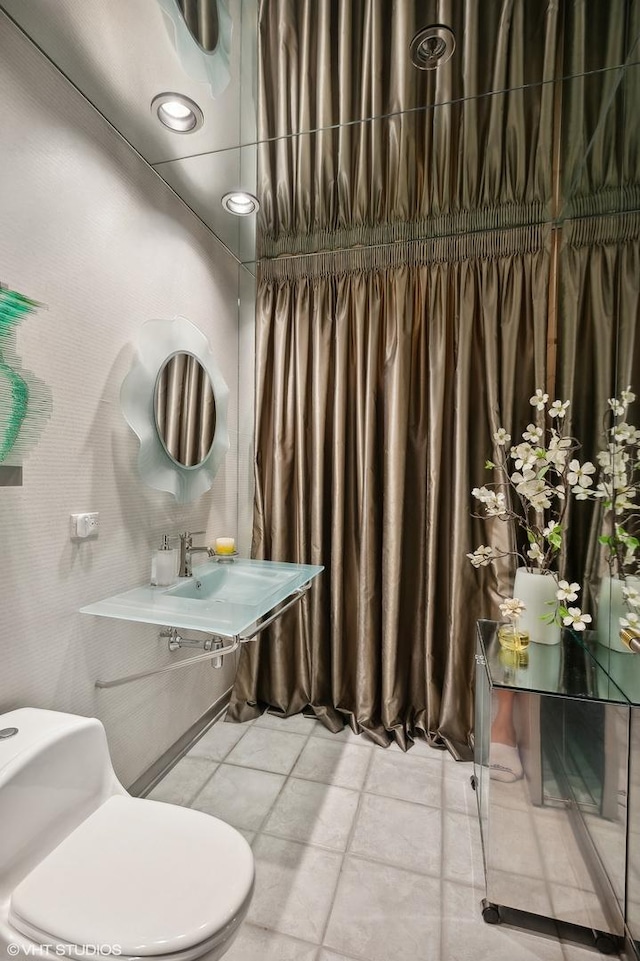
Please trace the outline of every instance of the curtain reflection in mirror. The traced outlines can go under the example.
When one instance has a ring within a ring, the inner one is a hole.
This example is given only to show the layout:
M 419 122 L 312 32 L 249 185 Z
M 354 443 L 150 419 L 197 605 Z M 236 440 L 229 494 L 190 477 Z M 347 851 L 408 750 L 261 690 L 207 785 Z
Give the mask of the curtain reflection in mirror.
M 193 37 L 205 51 L 210 52 L 214 51 L 218 43 L 219 35 L 219 26 L 217 0 L 176 0 L 178 6 Z
M 195 357 L 186 353 L 177 353 L 165 364 L 158 377 L 155 395 L 155 413 L 157 429 L 168 453 L 178 464 L 188 467 L 197 466 L 209 456 L 214 437 L 216 417 L 214 396 L 208 374 Z

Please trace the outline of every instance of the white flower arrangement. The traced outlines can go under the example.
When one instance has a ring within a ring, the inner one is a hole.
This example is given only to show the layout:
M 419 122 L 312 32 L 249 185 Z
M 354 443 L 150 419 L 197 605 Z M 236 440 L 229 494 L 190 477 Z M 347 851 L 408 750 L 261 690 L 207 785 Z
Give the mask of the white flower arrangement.
M 557 586 L 555 610 L 542 619 L 549 622 L 557 621 L 581 631 L 591 620 L 590 614 L 582 614 L 579 608 L 565 606 L 577 599 L 580 585 L 559 579 L 554 567 L 562 547 L 566 513 L 570 497 L 583 501 L 590 497 L 596 466 L 590 462 L 582 462 L 576 457 L 581 445 L 565 432 L 565 420 L 571 401 L 554 400 L 550 405 L 548 394 L 539 387 L 529 401 L 541 420 L 544 415 L 550 419 L 548 428 L 530 422 L 522 435 L 522 441 L 510 447 L 511 437 L 502 426 L 494 432 L 494 459 L 486 461 L 485 468 L 497 474 L 498 480 L 472 490 L 472 494 L 481 506 L 481 512 L 471 516 L 486 518 L 496 518 L 511 526 L 513 550 L 502 550 L 482 544 L 466 556 L 475 568 L 484 567 L 502 558 L 511 556 L 519 558 L 526 570 L 546 572 L 555 578 Z
M 582 613 L 580 609 L 576 607 L 565 608 L 563 604 L 558 604 L 558 614 L 564 626 L 570 627 L 581 633 L 592 620 L 591 615 Z M 517 623 L 519 618 L 526 610 L 525 603 L 516 597 L 505 599 L 499 606 L 500 612 L 505 619 L 511 622 L 513 634 L 517 631 Z M 555 595 L 559 602 L 565 600 L 571 601 L 576 600 L 580 587 L 575 583 L 569 585 L 567 581 L 561 580 L 558 584 L 558 590 Z M 629 627 L 640 630 L 640 614 L 631 612 L 626 619 L 619 620 L 622 626 Z
M 608 529 L 600 538 L 600 543 L 607 547 L 607 558 L 611 574 L 623 575 L 640 573 L 640 506 L 637 502 L 640 483 L 640 429 L 628 423 L 629 407 L 637 398 L 629 386 L 616 397 L 610 398 L 605 416 L 604 447 L 597 456 L 600 471 L 598 483 L 594 489 L 589 491 L 589 496 L 602 501 L 605 511 L 605 523 Z M 640 598 L 632 587 L 624 587 L 623 598 L 632 606 L 640 606 Z M 610 418 L 614 422 L 609 426 Z
M 562 608 L 560 612 L 563 625 L 571 628 L 576 631 L 584 631 L 586 627 L 592 620 L 591 615 L 584 613 L 584 615 L 578 607 L 570 607 L 565 612 Z

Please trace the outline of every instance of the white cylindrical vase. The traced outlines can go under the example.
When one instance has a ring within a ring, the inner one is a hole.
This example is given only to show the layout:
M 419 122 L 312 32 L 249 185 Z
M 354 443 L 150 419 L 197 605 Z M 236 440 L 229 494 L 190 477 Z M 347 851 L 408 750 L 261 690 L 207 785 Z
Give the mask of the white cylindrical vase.
M 620 639 L 620 618 L 625 617 L 633 610 L 623 598 L 623 587 L 628 586 L 640 591 L 640 578 L 633 576 L 623 577 L 604 575 L 602 579 L 599 594 L 597 626 L 597 636 L 600 644 L 616 652 L 629 654 L 633 653 Z
M 549 573 L 540 571 L 530 571 L 525 568 L 518 568 L 515 575 L 513 595 L 524 603 L 526 610 L 518 620 L 519 628 L 528 632 L 533 643 L 552 645 L 560 643 L 561 629 L 559 624 L 545 622 L 542 618 L 554 613 L 557 602 L 556 593 L 558 588 L 555 576 Z

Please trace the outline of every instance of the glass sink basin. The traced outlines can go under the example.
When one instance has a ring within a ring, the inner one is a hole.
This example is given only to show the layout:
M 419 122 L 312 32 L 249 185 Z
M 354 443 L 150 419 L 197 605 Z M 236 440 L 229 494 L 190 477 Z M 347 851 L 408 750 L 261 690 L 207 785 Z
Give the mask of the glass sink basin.
M 224 638 L 236 638 L 319 574 L 323 570 L 322 566 L 297 564 L 236 558 L 232 563 L 211 561 L 194 567 L 193 577 L 180 579 L 177 584 L 169 588 L 145 586 L 121 593 L 81 608 L 81 613 L 200 631 Z
M 285 587 L 297 578 L 297 571 L 284 570 L 274 564 L 275 569 L 267 568 L 248 568 L 238 563 L 217 563 L 210 565 L 201 565 L 209 569 L 200 573 L 197 567 L 192 577 L 180 584 L 167 590 L 170 595 L 201 601 L 214 599 L 223 602 L 247 605 L 260 604 L 273 593 Z

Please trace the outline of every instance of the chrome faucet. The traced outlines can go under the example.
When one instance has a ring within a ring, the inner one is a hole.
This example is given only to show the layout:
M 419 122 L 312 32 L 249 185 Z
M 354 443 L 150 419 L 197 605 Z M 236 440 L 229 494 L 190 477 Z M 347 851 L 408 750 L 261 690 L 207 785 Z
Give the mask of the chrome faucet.
M 180 541 L 180 551 L 178 577 L 192 577 L 192 555 L 196 553 L 207 553 L 210 558 L 215 552 L 210 548 L 203 546 L 193 546 L 192 537 L 199 535 L 205 535 L 204 531 L 198 532 L 188 532 L 180 533 L 179 537 Z

